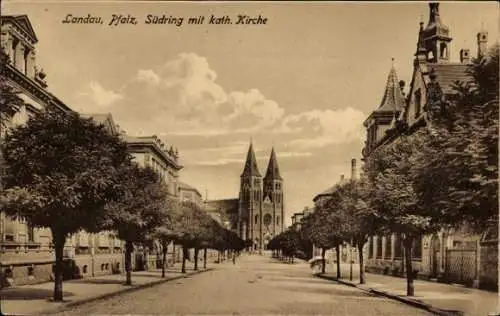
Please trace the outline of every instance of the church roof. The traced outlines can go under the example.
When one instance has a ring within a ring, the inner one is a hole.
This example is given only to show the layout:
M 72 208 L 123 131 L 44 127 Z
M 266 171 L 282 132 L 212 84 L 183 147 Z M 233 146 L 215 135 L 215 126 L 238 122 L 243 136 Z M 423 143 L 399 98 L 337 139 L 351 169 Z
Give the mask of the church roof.
M 282 178 L 280 175 L 278 164 L 274 148 L 272 148 L 271 154 L 267 170 L 265 177 L 265 179 L 274 180 L 274 179 L 278 180 L 282 180 Z
M 250 143 L 244 168 L 242 175 L 243 176 L 254 176 L 261 177 L 261 175 L 258 169 L 258 167 L 255 155 L 253 149 L 253 145 L 254 144 Z
M 423 76 L 426 83 L 430 81 L 430 76 L 432 73 L 436 75 L 436 80 L 439 84 L 442 90 L 445 94 L 453 93 L 453 87 L 455 82 L 465 82 L 471 80 L 472 78 L 468 71 L 469 64 L 459 63 L 438 63 L 434 64 L 427 64 L 428 69 L 427 73 Z
M 397 75 L 395 68 L 392 66 L 390 71 L 388 77 L 384 93 L 381 104 L 374 112 L 391 112 L 400 111 L 404 108 L 405 100 L 403 94 L 402 94 Z

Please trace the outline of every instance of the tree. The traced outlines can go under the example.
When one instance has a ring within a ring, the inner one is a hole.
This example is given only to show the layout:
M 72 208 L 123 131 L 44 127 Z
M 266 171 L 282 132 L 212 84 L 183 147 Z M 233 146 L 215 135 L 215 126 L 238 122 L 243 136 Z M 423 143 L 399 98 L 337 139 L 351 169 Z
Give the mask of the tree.
M 96 225 L 103 217 L 103 205 L 117 198 L 118 172 L 129 160 L 126 144 L 115 136 L 108 133 L 102 125 L 96 125 L 91 119 L 83 119 L 74 113 L 65 113 L 47 108 L 46 112 L 36 114 L 27 121 L 26 125 L 17 127 L 6 135 L 4 147 L 5 151 L 6 173 L 3 179 L 6 189 L 2 193 L 2 207 L 12 216 L 24 217 L 32 226 L 50 228 L 56 256 L 55 271 L 54 300 L 60 302 L 63 298 L 62 289 L 63 247 L 68 236 L 81 230 L 93 231 L 97 229 Z
M 208 225 L 207 214 L 201 210 L 199 206 L 192 202 L 189 201 L 185 201 L 181 203 L 180 211 L 176 213 L 173 219 L 173 225 L 176 237 L 175 239 L 178 244 L 182 245 L 183 252 L 182 269 L 182 273 L 186 273 L 185 265 L 188 254 L 190 248 L 195 248 L 195 269 L 198 269 L 198 251 L 201 243 L 204 239 L 206 235 L 207 225 Z
M 167 197 L 168 191 L 164 182 L 160 180 L 158 174 L 149 167 L 144 168 L 134 163 L 123 166 L 120 171 L 119 184 L 117 190 L 119 193 L 119 198 L 107 204 L 104 208 L 105 218 L 100 224 L 102 229 L 115 231 L 120 239 L 125 241 L 125 257 L 126 285 L 132 285 L 131 274 L 131 257 L 134 247 L 134 243 L 145 243 L 150 235 L 154 234 L 156 228 L 160 226 L 168 225 L 170 219 L 167 211 Z
M 159 240 L 161 245 L 162 257 L 162 278 L 165 278 L 165 274 L 167 265 L 167 254 L 168 246 L 171 242 L 175 240 L 176 236 L 175 230 L 175 226 L 172 222 L 175 217 L 175 213 L 178 212 L 179 205 L 178 201 L 173 198 L 168 197 L 162 210 L 163 212 L 162 217 L 161 224 L 155 227 L 152 233 L 152 238 Z
M 370 155 L 365 164 L 365 173 L 367 177 L 369 193 L 369 206 L 376 211 L 377 217 L 383 231 L 402 234 L 405 253 L 405 259 L 407 279 L 407 296 L 414 296 L 414 287 L 413 282 L 414 274 L 412 266 L 412 249 L 415 238 L 421 238 L 422 234 L 437 231 L 439 227 L 440 215 L 423 206 L 415 190 L 413 173 L 416 162 L 416 156 L 422 147 L 422 139 L 418 132 L 410 136 L 404 135 L 391 144 L 378 148 Z
M 352 245 L 356 245 L 358 250 L 360 275 L 360 284 L 365 284 L 364 268 L 363 248 L 369 237 L 377 233 L 379 222 L 377 215 L 367 202 L 368 198 L 368 190 L 366 181 L 362 180 L 353 180 L 340 184 L 331 199 L 337 199 L 337 211 L 331 214 L 332 217 L 337 217 L 332 222 L 336 222 L 339 230 L 344 237 L 344 241 L 348 241 Z
M 325 255 L 327 250 L 333 247 L 337 247 L 337 253 L 339 253 L 339 245 L 343 242 L 339 237 L 337 228 L 334 223 L 328 221 L 330 213 L 332 211 L 332 205 L 330 204 L 316 208 L 312 214 L 304 218 L 304 222 L 302 225 L 309 234 L 309 238 L 315 246 L 322 248 L 322 273 L 325 273 L 326 265 Z M 340 270 L 337 265 L 337 277 L 340 278 Z
M 453 94 L 446 99 L 437 98 L 428 103 L 430 131 L 421 132 L 425 145 L 418 154 L 415 172 L 416 189 L 426 207 L 438 210 L 448 225 L 454 225 L 465 222 L 480 229 L 490 220 L 497 221 L 498 209 L 498 126 L 499 106 L 498 102 L 499 84 L 498 70 L 499 66 L 499 47 L 497 43 L 484 58 L 474 60 L 469 69 L 470 80 L 455 83 Z

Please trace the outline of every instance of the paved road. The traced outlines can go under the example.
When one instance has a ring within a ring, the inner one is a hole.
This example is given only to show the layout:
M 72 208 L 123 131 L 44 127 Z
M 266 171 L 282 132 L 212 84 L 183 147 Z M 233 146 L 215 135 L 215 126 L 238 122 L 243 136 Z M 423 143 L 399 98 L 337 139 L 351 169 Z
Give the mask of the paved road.
M 117 297 L 84 305 L 58 315 L 114 315 L 121 314 L 144 315 L 148 314 L 175 315 L 195 314 L 216 315 L 308 315 L 431 315 L 425 312 L 391 300 L 369 295 L 357 289 L 312 277 L 307 263 L 289 264 L 279 263 L 266 256 L 248 255 L 239 258 L 236 264 L 226 263 L 215 265 L 216 270 L 200 274 L 186 279 L 182 279 Z

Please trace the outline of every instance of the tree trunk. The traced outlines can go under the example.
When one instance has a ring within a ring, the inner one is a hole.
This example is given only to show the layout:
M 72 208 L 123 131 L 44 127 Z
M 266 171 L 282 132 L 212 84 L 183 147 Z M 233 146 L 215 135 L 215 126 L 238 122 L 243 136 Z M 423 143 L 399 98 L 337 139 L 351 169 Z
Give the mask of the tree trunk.
M 164 241 L 162 247 L 162 278 L 165 278 L 165 272 L 167 265 L 167 250 L 168 243 Z
M 405 237 L 404 241 L 405 255 L 405 261 L 407 280 L 407 296 L 414 296 L 414 289 L 412 261 L 412 251 L 413 237 Z
M 54 287 L 53 300 L 57 302 L 63 301 L 63 271 L 64 267 L 63 256 L 64 245 L 66 240 L 66 237 L 64 233 L 59 232 L 52 230 L 52 233 L 55 250 L 55 267 L 54 274 L 55 278 Z
M 363 252 L 363 248 L 364 244 L 361 242 L 359 243 L 358 244 L 359 263 L 359 270 L 360 268 L 359 275 L 359 283 L 361 284 L 365 284 L 365 278 L 364 263 Z
M 336 248 L 336 252 L 337 268 L 337 279 L 339 279 L 341 278 L 340 263 L 340 245 L 337 245 Z
M 126 281 L 125 285 L 131 285 L 132 283 L 131 277 L 132 267 L 132 258 L 133 246 L 132 242 L 128 241 L 126 241 L 125 246 L 125 261 Z
M 198 259 L 199 249 L 200 248 L 196 247 L 194 249 L 194 270 L 197 271 L 198 269 Z
M 204 248 L 203 259 L 204 263 L 203 268 L 206 269 L 207 259 L 207 248 Z
M 182 266 L 181 271 L 182 273 L 186 273 L 186 266 L 185 268 L 186 264 L 187 254 L 188 248 L 185 246 L 182 247 L 183 252 L 182 259 Z
M 325 248 L 322 248 L 321 256 L 322 258 L 322 268 L 321 273 L 324 274 L 325 274 L 326 268 L 326 262 L 325 258 L 326 250 Z

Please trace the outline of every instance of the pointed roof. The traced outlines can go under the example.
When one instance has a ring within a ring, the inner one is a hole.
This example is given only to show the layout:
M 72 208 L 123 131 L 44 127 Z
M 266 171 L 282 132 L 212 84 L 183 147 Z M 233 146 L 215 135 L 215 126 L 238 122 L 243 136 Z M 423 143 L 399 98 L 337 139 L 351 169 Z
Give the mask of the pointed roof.
M 251 142 L 249 147 L 245 164 L 243 172 L 241 176 L 254 176 L 261 177 L 261 175 L 258 169 L 258 167 L 255 155 L 253 149 L 253 143 Z
M 439 12 L 439 2 L 430 2 L 429 5 L 429 11 L 430 9 L 428 25 L 426 27 L 424 31 L 426 40 L 438 37 L 442 39 L 452 40 L 449 36 L 449 28 L 442 23 Z
M 272 180 L 282 180 L 280 174 L 275 151 L 273 146 L 271 153 L 267 170 L 265 177 L 265 179 Z
M 422 54 L 420 53 L 426 54 L 427 50 L 425 46 L 425 42 L 423 24 L 425 23 L 421 22 L 420 21 L 419 36 L 418 35 L 417 49 L 415 55 L 417 55 Z
M 390 71 L 388 77 L 384 94 L 382 101 L 379 107 L 375 112 L 388 112 L 401 111 L 404 106 L 405 100 L 400 88 L 398 78 L 394 66 L 392 66 Z

